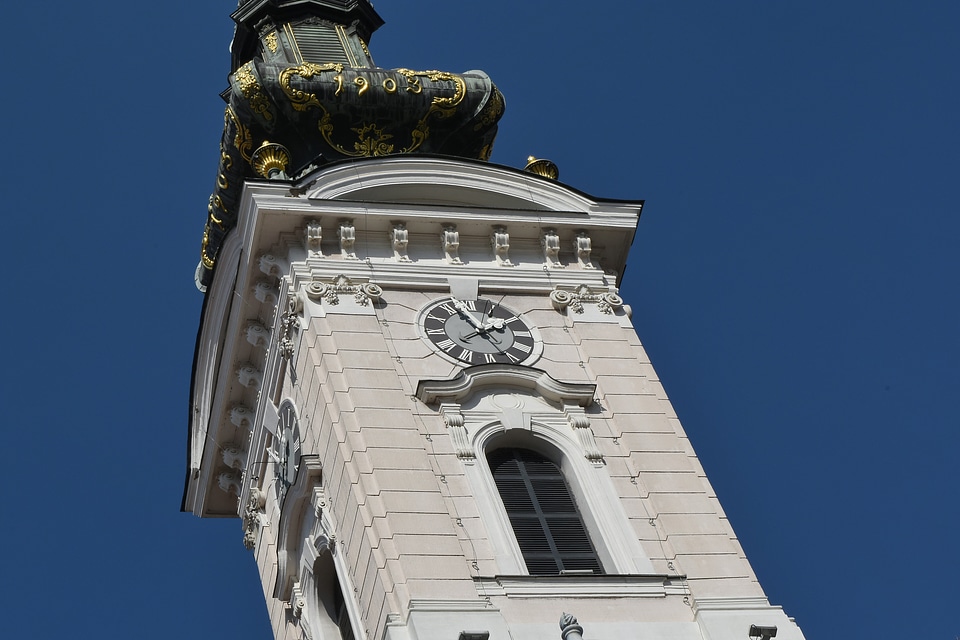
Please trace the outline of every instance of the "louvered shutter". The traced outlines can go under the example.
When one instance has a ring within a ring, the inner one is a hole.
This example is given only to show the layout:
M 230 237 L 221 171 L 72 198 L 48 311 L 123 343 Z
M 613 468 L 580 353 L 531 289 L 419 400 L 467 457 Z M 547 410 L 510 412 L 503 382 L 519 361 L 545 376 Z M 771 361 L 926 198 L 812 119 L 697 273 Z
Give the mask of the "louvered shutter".
M 525 449 L 498 449 L 490 452 L 487 457 L 490 468 L 522 553 L 530 575 L 554 575 L 564 572 L 580 572 L 603 573 L 601 566 L 582 519 L 559 467 L 541 454 Z
M 344 46 L 334 26 L 322 24 L 306 24 L 302 23 L 292 26 L 297 48 L 304 62 L 321 63 L 342 63 L 350 66 L 351 62 L 345 51 Z

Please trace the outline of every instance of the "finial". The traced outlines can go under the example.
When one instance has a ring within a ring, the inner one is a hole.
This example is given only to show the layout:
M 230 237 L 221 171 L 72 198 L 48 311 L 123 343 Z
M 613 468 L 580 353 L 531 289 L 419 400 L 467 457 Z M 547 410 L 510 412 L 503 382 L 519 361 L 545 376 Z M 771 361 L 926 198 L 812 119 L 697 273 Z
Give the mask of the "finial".
M 290 152 L 282 145 L 265 141 L 252 155 L 251 162 L 256 172 L 261 176 L 268 179 L 274 179 L 287 180 L 286 171 L 290 163 Z
M 559 176 L 559 170 L 556 164 L 549 160 L 543 159 L 538 159 L 532 155 L 528 157 L 528 162 L 524 169 L 524 171 L 536 174 L 553 180 L 557 180 Z

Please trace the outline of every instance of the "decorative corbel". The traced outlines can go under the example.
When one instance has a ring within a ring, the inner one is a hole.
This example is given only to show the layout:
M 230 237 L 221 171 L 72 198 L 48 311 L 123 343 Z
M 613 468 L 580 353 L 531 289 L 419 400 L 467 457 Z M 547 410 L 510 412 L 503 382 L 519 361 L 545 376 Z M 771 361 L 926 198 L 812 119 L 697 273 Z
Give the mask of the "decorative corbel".
M 327 501 L 323 487 L 315 487 L 311 499 L 311 505 L 315 519 L 319 524 L 321 522 L 321 518 L 324 510 L 327 506 Z
M 255 367 L 252 363 L 247 362 L 240 365 L 236 370 L 239 382 L 243 386 L 247 388 L 258 389 L 262 383 L 262 372 Z
M 559 261 L 560 243 L 560 238 L 556 228 L 545 228 L 541 237 L 541 246 L 544 252 L 544 256 L 545 266 L 549 268 L 564 268 L 564 265 Z
M 246 333 L 246 338 L 249 343 L 255 347 L 266 347 L 269 341 L 270 331 L 260 323 L 256 321 L 251 321 L 247 324 Z
M 344 219 L 339 222 L 338 235 L 340 244 L 341 254 L 344 259 L 351 260 L 358 260 L 354 250 L 356 237 L 356 231 L 352 220 L 348 219 Z
M 408 231 L 403 221 L 392 222 L 392 228 L 389 234 L 394 255 L 394 259 L 398 262 L 413 262 L 407 255 L 408 241 Z
M 224 463 L 229 467 L 241 470 L 245 468 L 247 459 L 247 453 L 240 444 L 234 443 L 229 443 L 223 446 L 221 453 Z
M 464 264 L 458 255 L 459 245 L 459 233 L 456 229 L 456 226 L 447 224 L 442 226 L 441 240 L 441 244 L 444 254 L 445 259 L 448 264 L 454 264 L 459 265 Z
M 457 457 L 462 460 L 474 460 L 476 455 L 468 436 L 463 415 L 460 411 L 460 405 L 456 403 L 441 403 L 439 409 L 450 434 Z
M 305 247 L 308 257 L 323 257 L 321 245 L 322 239 L 322 232 L 321 223 L 316 220 L 312 220 L 307 223 L 305 231 Z
M 245 405 L 237 404 L 230 409 L 229 416 L 230 422 L 239 428 L 243 428 L 252 429 L 255 416 L 254 411 Z
M 232 470 L 230 471 L 223 472 L 218 475 L 218 485 L 225 493 L 233 493 L 239 496 L 241 489 L 241 479 L 239 474 Z
M 324 532 L 315 536 L 313 545 L 319 555 L 321 555 L 326 552 L 334 554 L 336 550 L 336 535 Z
M 498 225 L 493 227 L 493 231 L 491 237 L 491 244 L 493 248 L 497 264 L 504 267 L 511 267 L 515 265 L 509 259 L 508 254 L 510 246 L 509 241 L 509 236 L 506 226 Z
M 293 585 L 290 603 L 291 615 L 298 620 L 302 615 L 306 602 L 304 595 L 299 582 L 295 582 Z
M 277 297 L 276 286 L 273 282 L 263 279 L 257 281 L 253 288 L 254 297 L 259 301 L 272 307 L 277 303 Z
M 265 253 L 260 256 L 258 263 L 260 271 L 266 275 L 278 278 L 282 277 L 282 271 L 279 259 L 271 253 Z
M 568 422 L 576 435 L 583 451 L 586 459 L 595 464 L 603 464 L 604 460 L 603 456 L 598 447 L 594 433 L 591 427 L 589 418 L 581 407 L 573 405 L 565 405 L 564 409 Z
M 591 260 L 592 243 L 589 235 L 587 231 L 582 230 L 577 232 L 574 242 L 574 250 L 577 257 L 579 266 L 583 269 L 596 269 Z

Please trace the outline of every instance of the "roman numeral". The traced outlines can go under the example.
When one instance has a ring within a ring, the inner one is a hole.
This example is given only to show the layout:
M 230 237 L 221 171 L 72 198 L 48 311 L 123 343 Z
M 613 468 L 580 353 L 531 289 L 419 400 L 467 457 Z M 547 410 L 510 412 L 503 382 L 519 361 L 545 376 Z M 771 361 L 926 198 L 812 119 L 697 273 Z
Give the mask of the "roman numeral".
M 531 332 L 525 331 L 514 331 L 514 336 L 519 337 L 532 337 L 532 336 Z
M 508 351 L 505 354 L 512 362 L 517 363 L 521 360 L 520 359 L 512 354 L 512 353 Z
M 494 355 L 492 354 L 484 354 L 485 363 L 496 363 L 496 359 Z
M 457 345 L 451 340 L 447 339 L 440 342 L 436 343 L 438 347 L 447 352 Z
M 444 335 L 445 331 L 441 328 L 436 328 L 438 329 L 426 329 L 426 333 L 429 335 Z
M 455 309 L 452 305 L 448 303 L 443 303 L 437 308 L 445 310 L 448 315 L 453 315 L 459 312 Z
M 515 343 L 513 348 L 522 352 L 528 354 L 532 351 L 532 346 L 521 343 Z

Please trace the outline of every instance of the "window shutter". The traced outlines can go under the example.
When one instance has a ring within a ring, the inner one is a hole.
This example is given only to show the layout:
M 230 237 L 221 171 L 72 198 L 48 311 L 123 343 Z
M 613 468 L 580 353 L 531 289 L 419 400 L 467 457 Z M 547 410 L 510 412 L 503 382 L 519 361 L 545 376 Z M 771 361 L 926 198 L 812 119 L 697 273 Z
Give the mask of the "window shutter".
M 291 26 L 298 51 L 304 62 L 323 63 L 342 63 L 349 66 L 351 62 L 335 27 L 331 25 L 302 23 Z
M 522 553 L 530 575 L 554 575 L 567 571 L 604 573 L 579 512 L 559 467 L 549 459 L 534 451 L 523 449 L 497 449 L 488 453 L 487 457 L 490 468 Z

